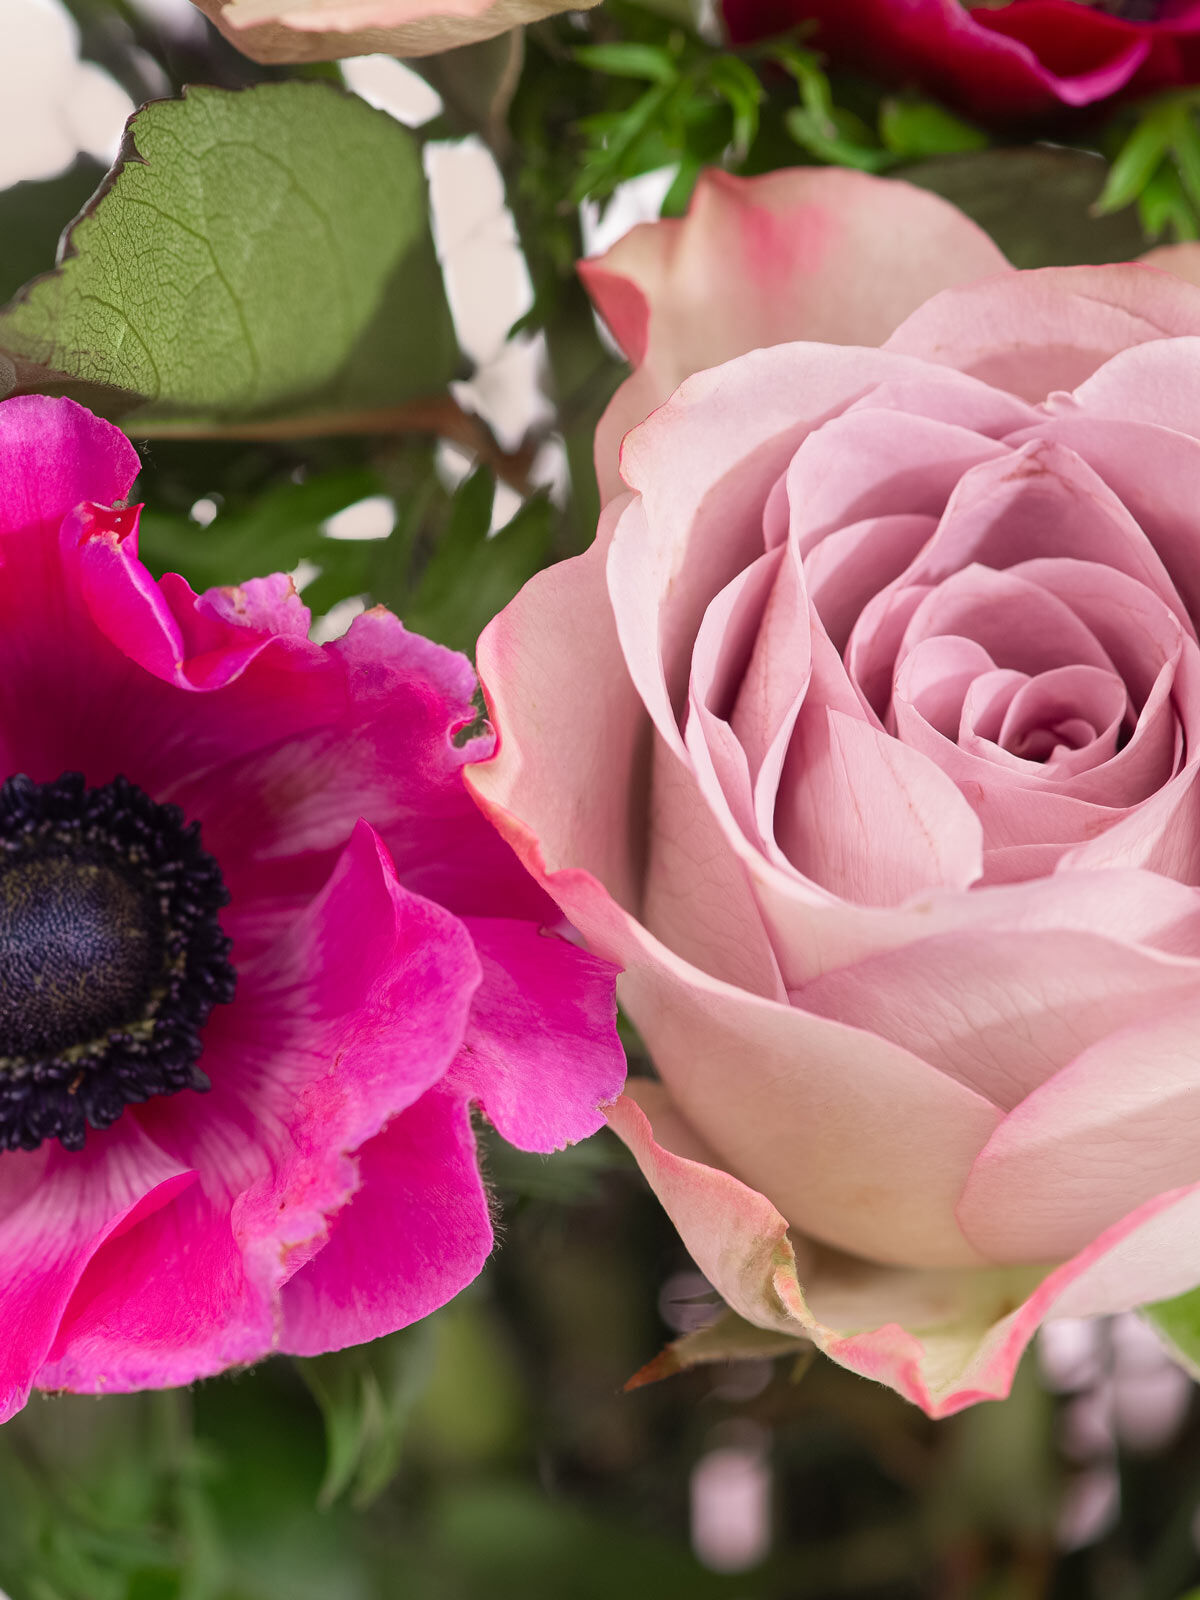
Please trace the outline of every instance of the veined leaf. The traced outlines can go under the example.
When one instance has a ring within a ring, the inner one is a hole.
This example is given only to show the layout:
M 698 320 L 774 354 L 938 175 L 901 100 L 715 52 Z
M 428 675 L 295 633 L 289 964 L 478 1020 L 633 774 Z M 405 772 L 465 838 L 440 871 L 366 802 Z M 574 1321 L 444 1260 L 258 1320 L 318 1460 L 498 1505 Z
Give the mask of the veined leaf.
M 59 268 L 28 285 L 0 316 L 0 349 L 15 363 L 18 388 L 71 391 L 135 426 L 173 419 L 207 423 L 389 406 L 443 387 L 454 374 L 457 351 L 429 229 L 419 146 L 408 131 L 386 115 L 328 84 L 290 82 L 231 92 L 198 87 L 179 100 L 153 103 L 130 119 L 122 158 L 68 235 Z

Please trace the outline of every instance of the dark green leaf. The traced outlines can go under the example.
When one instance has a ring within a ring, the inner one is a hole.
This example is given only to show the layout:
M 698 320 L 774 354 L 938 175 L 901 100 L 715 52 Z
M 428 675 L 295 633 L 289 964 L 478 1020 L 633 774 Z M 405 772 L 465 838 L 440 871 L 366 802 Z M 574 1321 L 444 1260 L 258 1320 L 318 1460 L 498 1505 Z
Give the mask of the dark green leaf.
M 124 153 L 104 191 L 71 230 L 63 266 L 29 286 L 0 316 L 0 348 L 14 358 L 25 387 L 76 389 L 111 412 L 126 412 L 133 432 L 167 419 L 205 423 L 381 407 L 442 389 L 455 370 L 455 345 L 429 232 L 419 146 L 411 134 L 385 114 L 324 83 L 280 83 L 236 93 L 197 88 L 178 101 L 154 102 L 131 119 Z
M 552 530 L 552 507 L 544 497 L 531 498 L 501 530 L 488 538 L 495 484 L 488 472 L 480 468 L 465 481 L 457 494 L 450 522 L 425 568 L 412 599 L 404 609 L 403 619 L 407 627 L 471 654 L 480 631 L 548 559 Z
M 1106 176 L 1103 160 L 1080 151 L 1032 148 L 994 150 L 940 158 L 903 169 L 904 178 L 945 197 L 969 215 L 988 232 L 1014 265 L 1023 268 L 1083 263 L 1090 264 L 1133 259 L 1146 247 L 1136 215 L 1131 211 L 1099 217 L 1092 207 Z
M 180 573 L 197 589 L 243 582 L 249 578 L 292 569 L 304 558 L 326 567 L 359 561 L 371 542 L 328 539 L 322 525 L 337 512 L 382 490 L 378 476 L 368 468 L 323 475 L 300 484 L 285 483 L 265 492 L 249 511 L 239 514 L 221 513 L 205 528 L 184 517 L 158 514 L 151 509 L 143 511 L 139 535 L 141 556 L 155 572 L 172 570 Z M 349 587 L 344 594 L 360 592 Z

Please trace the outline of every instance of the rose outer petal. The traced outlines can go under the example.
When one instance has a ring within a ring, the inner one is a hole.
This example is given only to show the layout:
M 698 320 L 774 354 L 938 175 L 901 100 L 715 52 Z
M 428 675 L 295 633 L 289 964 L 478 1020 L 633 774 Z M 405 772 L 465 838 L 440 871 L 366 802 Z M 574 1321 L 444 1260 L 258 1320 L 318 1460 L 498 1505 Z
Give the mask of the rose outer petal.
M 1198 1275 L 1191 1245 L 1200 1222 L 1200 1184 L 1158 1194 L 1108 1229 L 1061 1266 L 929 1271 L 892 1268 L 826 1251 L 796 1253 L 785 1220 L 765 1197 L 740 1183 L 712 1161 L 659 1086 L 637 1079 L 609 1114 L 609 1123 L 630 1148 L 700 1269 L 739 1314 L 761 1327 L 810 1340 L 840 1365 L 889 1385 L 934 1417 L 947 1416 L 981 1400 L 1006 1396 L 1023 1352 L 1040 1324 L 1049 1317 L 1089 1316 L 1125 1310 L 1189 1289 Z
M 584 284 L 637 369 L 615 395 L 596 432 L 596 469 L 605 499 L 620 489 L 616 468 L 621 437 L 655 410 L 687 376 L 759 347 L 803 339 L 838 344 L 877 345 L 936 291 L 1006 270 L 1007 262 L 986 234 L 953 206 L 924 190 L 858 173 L 801 167 L 744 180 L 712 169 L 700 175 L 686 219 L 636 226 L 604 255 L 579 265 Z

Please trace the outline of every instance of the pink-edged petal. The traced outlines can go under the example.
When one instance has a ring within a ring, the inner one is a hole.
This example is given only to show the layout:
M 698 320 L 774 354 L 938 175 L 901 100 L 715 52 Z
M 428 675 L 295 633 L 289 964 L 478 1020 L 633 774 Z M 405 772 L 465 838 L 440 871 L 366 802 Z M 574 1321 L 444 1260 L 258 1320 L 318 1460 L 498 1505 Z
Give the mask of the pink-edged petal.
M 665 400 L 687 376 L 752 350 L 800 339 L 833 344 L 878 345 L 918 306 L 936 291 L 1006 269 L 1006 262 L 989 238 L 955 208 L 924 190 L 847 171 L 799 168 L 741 180 L 715 169 L 701 175 L 686 219 L 641 225 L 624 236 L 607 254 L 579 267 L 586 287 L 637 369 L 612 400 L 596 434 L 596 469 L 606 498 L 618 488 L 616 466 L 621 437 Z
M 196 1174 L 152 1144 L 127 1118 L 102 1143 L 94 1136 L 82 1152 L 66 1154 L 56 1146 L 30 1155 L 9 1153 L 4 1157 L 4 1217 L 0 1224 L 0 1257 L 5 1285 L 6 1333 L 0 1367 L 0 1422 L 24 1406 L 33 1385 L 46 1385 L 43 1369 L 80 1280 L 86 1277 L 89 1263 L 105 1244 L 169 1204 L 194 1183 Z
M 1169 956 L 1126 942 L 1116 926 L 1109 937 L 1064 929 L 1012 932 L 958 931 L 908 945 L 825 975 L 791 994 L 793 1004 L 886 1037 L 1009 1110 L 1090 1046 L 1183 1000 L 1200 979 L 1196 960 Z M 1059 1252 L 1037 1250 L 1034 1258 Z
M 972 1404 L 1007 1395 L 1021 1356 L 1042 1322 L 1052 1317 L 1091 1316 L 1120 1311 L 1185 1291 L 1200 1278 L 1191 1244 L 1200 1225 L 1200 1185 L 1160 1194 L 1089 1242 L 1077 1255 L 1059 1266 L 984 1267 L 953 1270 L 900 1270 L 809 1245 L 788 1235 L 786 1220 L 764 1196 L 733 1179 L 686 1123 L 658 1085 L 637 1079 L 609 1114 L 610 1124 L 630 1148 L 698 1265 L 735 1311 L 757 1326 L 812 1341 L 837 1363 L 890 1386 L 934 1417 L 948 1416 Z
M 252 59 L 264 63 L 327 62 L 332 59 L 382 52 L 398 57 L 419 57 L 480 42 L 553 15 L 561 9 L 559 0 L 193 0 L 237 48 Z M 596 0 L 581 0 L 582 9 Z
M 457 917 L 400 887 L 375 832 L 361 823 L 324 890 L 284 940 L 239 971 L 240 992 L 232 1005 L 216 1009 L 206 1028 L 202 1065 L 213 1086 L 203 1100 L 185 1092 L 126 1112 L 168 1157 L 199 1174 L 195 1187 L 96 1254 L 60 1328 L 54 1367 L 56 1380 L 78 1390 L 180 1383 L 268 1353 L 278 1339 L 281 1286 L 324 1245 L 330 1219 L 361 1185 L 356 1152 L 443 1077 L 461 1046 L 480 969 L 469 934 Z
M 283 1324 L 278 1347 L 293 1354 L 311 1355 L 374 1339 L 408 1325 L 444 1304 L 478 1275 L 493 1245 L 487 1196 L 479 1172 L 469 1107 L 463 1096 L 435 1087 L 399 1115 L 358 1151 L 361 1187 L 332 1221 L 326 1243 L 282 1288 Z
M 883 1259 L 929 1264 L 973 1260 L 951 1218 L 966 1172 L 1000 1115 L 995 1106 L 901 1049 L 869 1034 L 724 985 L 687 966 L 642 933 L 638 947 L 629 949 L 618 992 L 683 1115 L 741 1179 L 771 1196 L 790 1221 L 815 1237 Z M 781 1125 L 790 1131 L 786 1142 L 777 1137 Z
M 1139 257 L 1140 263 L 1169 273 L 1200 287 L 1200 246 L 1192 240 L 1171 245 L 1156 247 Z
M 1182 992 L 1173 1006 L 1163 1001 L 1091 1043 L 1010 1113 L 976 1161 L 958 1209 L 961 1222 L 980 1249 L 997 1260 L 1052 1258 L 1078 1251 L 1099 1232 L 1165 1190 L 1195 1184 L 1197 1136 L 1200 1131 L 1200 1090 L 1195 1071 L 1195 1050 L 1200 1004 Z
M 1150 341 L 1200 333 L 1200 289 L 1154 269 L 1133 265 L 1050 268 L 1015 273 L 937 294 L 913 313 L 888 340 L 884 348 L 953 367 L 1026 399 L 1039 402 L 1054 391 L 1074 389 L 1117 353 Z
M 639 863 L 631 841 L 630 799 L 647 755 L 651 725 L 627 673 L 606 592 L 605 565 L 613 528 L 630 497 L 624 497 L 604 510 L 595 542 L 585 554 L 539 572 L 482 634 L 478 646 L 479 672 L 497 735 L 495 754 L 466 768 L 467 786 L 529 865 L 526 827 L 514 818 L 529 818 L 536 831 L 539 857 L 549 869 L 582 865 L 604 883 L 622 905 L 635 905 L 640 894 Z
M 602 1108 L 617 1097 L 625 1080 L 625 1059 L 617 1033 L 612 966 L 555 935 L 542 933 L 530 923 L 493 919 L 466 920 L 482 969 L 482 981 L 474 998 L 464 1041 L 449 1080 L 475 1101 L 506 1140 L 522 1149 L 548 1153 L 593 1134 L 603 1123 Z

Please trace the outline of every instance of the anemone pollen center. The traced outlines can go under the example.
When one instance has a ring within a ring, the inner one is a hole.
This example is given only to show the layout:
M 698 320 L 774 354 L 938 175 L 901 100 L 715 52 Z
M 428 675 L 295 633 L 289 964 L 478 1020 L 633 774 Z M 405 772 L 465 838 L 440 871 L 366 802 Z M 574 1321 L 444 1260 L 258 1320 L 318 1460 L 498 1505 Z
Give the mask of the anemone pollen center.
M 198 1065 L 202 1052 L 201 1032 L 214 1005 L 232 1000 L 236 978 L 218 914 L 229 898 L 216 862 L 201 846 L 198 823 L 187 823 L 178 807 L 157 803 L 124 777 L 90 788 L 79 773 L 68 773 L 41 785 L 18 773 L 0 785 L 0 1150 L 33 1149 L 53 1138 L 70 1151 L 83 1148 L 87 1128 L 106 1129 L 133 1103 L 210 1085 Z

